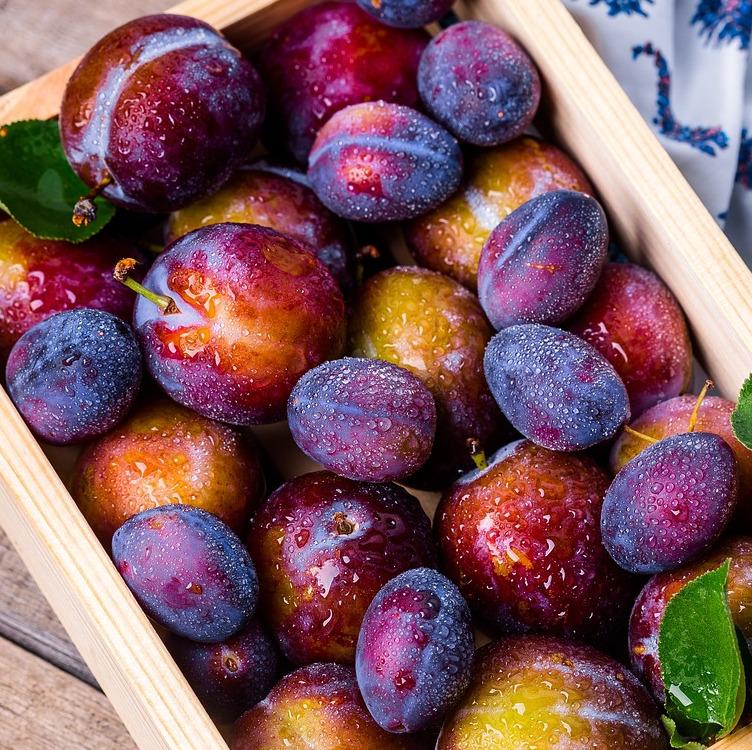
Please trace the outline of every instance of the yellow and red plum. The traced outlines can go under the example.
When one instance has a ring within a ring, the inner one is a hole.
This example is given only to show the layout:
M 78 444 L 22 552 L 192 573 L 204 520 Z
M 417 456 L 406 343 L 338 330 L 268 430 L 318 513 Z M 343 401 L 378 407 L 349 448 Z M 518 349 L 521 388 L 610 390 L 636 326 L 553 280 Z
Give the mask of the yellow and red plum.
M 541 90 L 540 78 L 533 62 L 523 49 L 507 34 L 496 26 L 481 21 L 471 20 L 452 25 L 442 31 L 430 41 L 421 57 L 418 73 L 418 89 L 425 107 L 434 118 L 462 141 L 478 146 L 494 146 L 503 144 L 521 135 L 531 123 L 539 105 Z
M 340 750 L 347 748 L 362 750 L 425 750 L 425 745 L 421 738 L 411 736 L 391 734 L 380 728 L 369 714 L 358 689 L 354 671 L 351 667 L 325 662 L 300 668 L 281 679 L 264 700 L 241 716 L 234 726 L 230 750 L 269 750 L 273 749 L 298 750 Z
M 359 688 L 370 713 L 381 727 L 391 732 L 408 733 L 429 729 L 457 702 L 469 684 L 474 656 L 474 639 L 469 608 L 455 585 L 439 572 L 428 568 L 418 568 L 401 574 L 390 581 L 377 593 L 365 614 L 358 641 L 356 655 L 356 672 Z
M 259 459 L 251 441 L 237 429 L 201 416 L 167 399 L 147 402 L 139 408 L 119 427 L 85 448 L 76 463 L 70 492 L 87 521 L 104 545 L 109 548 L 112 535 L 128 518 L 148 508 L 171 504 L 192 505 L 213 513 L 239 534 L 244 534 L 251 514 L 262 499 L 265 483 Z
M 358 6 L 385 25 L 401 28 L 419 28 L 439 20 L 448 12 L 455 0 L 357 0 Z
M 433 394 L 437 409 L 437 432 L 431 456 L 418 475 L 409 482 L 441 489 L 473 465 L 466 443 L 468 439 L 476 439 L 487 449 L 495 448 L 501 436 L 503 420 L 485 381 L 482 370 L 483 354 L 492 332 L 476 298 L 455 281 L 441 274 L 413 267 L 399 267 L 376 274 L 364 284 L 355 302 L 350 323 L 351 352 L 357 356 L 385 360 L 413 372 Z
M 457 192 L 437 208 L 405 224 L 405 239 L 418 264 L 451 276 L 472 291 L 476 291 L 477 273 L 482 249 L 492 230 L 510 213 L 532 198 L 554 190 L 574 190 L 594 194 L 593 188 L 578 166 L 555 146 L 531 137 L 523 136 L 503 146 L 471 153 L 466 160 L 465 178 Z
M 487 382 L 502 411 L 512 425 L 523 435 L 541 446 L 558 451 L 575 451 L 582 450 L 612 438 L 630 417 L 627 391 L 615 369 L 597 350 L 575 335 L 559 329 L 538 324 L 520 324 L 501 330 L 489 343 L 484 358 L 484 366 Z
M 339 219 L 326 209 L 310 188 L 303 184 L 304 175 L 297 179 L 259 167 L 239 169 L 219 191 L 171 214 L 167 228 L 167 241 L 171 242 L 189 232 L 204 226 L 227 222 L 255 224 L 268 227 L 314 247 L 317 255 L 344 289 L 352 285 L 352 259 L 347 231 Z
M 112 269 L 116 262 L 126 255 L 141 257 L 132 245 L 106 233 L 79 244 L 35 238 L 12 220 L 0 221 L 0 356 L 5 355 L 22 334 L 34 325 L 59 312 L 84 307 L 102 310 L 129 321 L 134 307 L 132 294 L 112 278 Z
M 383 101 L 353 104 L 337 112 L 320 130 L 309 154 L 308 178 L 316 195 L 332 212 L 344 218 L 364 222 L 380 222 L 410 219 L 436 207 L 456 190 L 461 180 L 463 160 L 457 141 L 444 129 L 422 114 L 409 107 Z
M 724 530 L 735 508 L 738 482 L 736 460 L 732 450 L 723 438 L 712 433 L 688 432 L 665 438 L 651 445 L 630 462 L 616 475 L 604 499 L 601 528 L 604 543 L 609 553 L 620 566 L 634 573 L 653 574 L 668 571 L 683 565 L 710 547 Z
M 334 279 L 309 246 L 268 228 L 253 225 L 225 223 L 200 228 L 176 240 L 157 259 L 143 281 L 147 288 L 174 301 L 178 312 L 165 311 L 141 295 L 136 302 L 134 321 L 151 375 L 173 399 L 207 417 L 239 425 L 275 422 L 283 417 L 290 392 L 301 375 L 323 361 L 340 355 L 344 345 L 345 329 L 344 300 Z
M 291 479 L 273 493 L 254 516 L 248 537 L 248 545 L 258 569 L 264 608 L 262 613 L 281 646 L 283 654 L 295 665 L 321 661 L 352 662 L 363 615 L 374 596 L 387 581 L 407 569 L 435 565 L 435 555 L 428 518 L 415 498 L 397 485 L 356 482 L 328 472 L 316 472 Z
M 531 199 L 504 219 L 491 233 L 483 249 L 478 270 L 478 290 L 480 303 L 496 330 L 520 323 L 540 323 L 555 325 L 569 317 L 583 304 L 595 287 L 607 258 L 608 228 L 605 214 L 599 203 L 591 197 L 576 191 L 554 191 Z
M 339 475 L 357 480 L 377 482 L 404 479 L 417 471 L 430 456 L 436 429 L 436 408 L 432 394 L 418 377 L 403 368 L 378 360 L 345 358 L 322 364 L 305 374 L 293 389 L 288 404 L 288 423 L 295 442 L 307 455 Z
M 401 30 L 384 26 L 351 2 L 324 2 L 304 9 L 279 26 L 258 54 L 258 65 L 267 88 L 269 99 L 266 139 L 279 150 L 288 151 L 299 163 L 305 163 L 318 131 L 336 112 L 352 104 L 381 99 L 415 107 L 419 101 L 416 79 L 420 56 L 430 37 L 422 30 Z
M 280 660 L 275 643 L 263 628 L 257 619 L 253 617 L 242 631 L 228 640 L 218 643 L 199 643 L 173 635 L 168 638 L 166 644 L 171 654 L 205 708 L 216 721 L 227 723 L 234 721 L 245 711 L 263 699 L 276 682 L 280 672 Z
M 629 393 L 632 413 L 635 417 L 657 403 L 679 395 L 689 386 L 693 366 L 691 342 L 683 312 L 672 293 L 655 274 L 637 265 L 626 263 L 611 263 L 606 266 L 591 296 L 566 327 L 596 348 L 614 367 L 622 378 Z
M 477 617 L 501 633 L 539 632 L 606 642 L 625 622 L 634 592 L 631 578 L 610 559 L 601 541 L 600 520 L 603 497 L 609 484 L 606 473 L 587 456 L 552 452 L 527 441 L 517 441 L 495 453 L 487 468 L 467 474 L 444 493 L 435 517 L 435 529 L 445 572 L 456 582 Z
M 668 750 L 668 742 L 658 716 L 657 707 L 637 679 L 617 661 L 584 644 L 542 636 L 505 637 L 478 650 L 473 680 L 463 700 L 444 724 L 435 750 L 608 750 Z
M 176 635 L 203 643 L 213 643 L 223 641 L 239 633 L 254 614 L 258 596 L 258 582 L 254 565 L 245 546 L 233 531 L 214 515 L 196 507 L 180 505 L 170 505 L 148 509 L 132 517 L 115 532 L 112 542 L 112 553 L 115 565 L 143 609 L 158 623 Z
M 142 376 L 142 357 L 135 334 L 129 325 L 110 313 L 85 307 L 58 313 L 29 329 L 13 346 L 6 365 L 7 392 L 32 431 L 41 439 L 52 444 L 67 445 L 82 442 L 103 434 L 121 422 L 132 406 L 139 392 Z
M 662 678 L 658 646 L 660 630 L 667 604 L 688 582 L 709 571 L 718 568 L 727 559 L 731 559 L 727 583 L 727 598 L 734 623 L 748 643 L 752 643 L 752 611 L 749 606 L 752 595 L 752 537 L 735 537 L 724 540 L 702 559 L 672 571 L 653 576 L 643 588 L 634 605 L 629 626 L 629 648 L 632 667 L 634 671 L 650 689 L 659 703 L 665 703 L 665 691 Z
M 163 212 L 177 209 L 217 189 L 249 155 L 259 132 L 264 115 L 264 94 L 260 78 L 251 64 L 212 27 L 197 19 L 168 13 L 134 19 L 106 35 L 83 58 L 67 83 L 60 111 L 60 133 L 66 156 L 79 177 L 91 187 L 103 186 L 102 194 L 116 205 L 140 211 Z

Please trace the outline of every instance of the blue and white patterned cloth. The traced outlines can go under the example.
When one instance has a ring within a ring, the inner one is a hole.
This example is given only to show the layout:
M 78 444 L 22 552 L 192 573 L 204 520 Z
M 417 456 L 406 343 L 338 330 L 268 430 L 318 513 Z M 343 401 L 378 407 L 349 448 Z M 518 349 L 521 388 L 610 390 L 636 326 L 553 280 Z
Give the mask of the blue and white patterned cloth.
M 747 262 L 752 265 L 752 73 L 750 62 L 750 34 L 752 30 L 752 0 L 563 0 L 686 177 Z

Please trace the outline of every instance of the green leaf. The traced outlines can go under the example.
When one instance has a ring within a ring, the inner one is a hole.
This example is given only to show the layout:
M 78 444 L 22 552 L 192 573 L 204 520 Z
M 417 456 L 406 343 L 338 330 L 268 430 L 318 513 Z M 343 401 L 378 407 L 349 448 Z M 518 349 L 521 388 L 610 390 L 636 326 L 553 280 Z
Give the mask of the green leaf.
M 737 404 L 731 416 L 731 422 L 734 433 L 738 440 L 748 448 L 752 449 L 752 374 L 743 383 L 738 399 Z
M 730 563 L 728 558 L 722 565 L 689 582 L 668 601 L 660 629 L 658 649 L 666 697 L 666 713 L 673 723 L 672 742 L 685 742 L 672 747 L 687 747 L 689 741 L 709 743 L 730 733 L 739 721 L 746 697 L 744 671 L 737 637 L 727 600 L 726 585 Z
M 30 120 L 13 123 L 0 129 L 0 209 L 10 214 L 15 221 L 37 237 L 80 242 L 99 232 L 115 214 L 114 206 L 102 198 L 96 198 L 97 215 L 93 222 L 86 226 L 76 227 L 72 221 L 73 208 L 77 200 L 88 193 L 89 189 L 78 177 L 67 162 L 60 141 L 57 122 L 50 120 Z
M 679 748 L 683 750 L 707 750 L 707 746 L 693 740 L 688 740 L 679 733 L 675 721 L 664 714 L 661 719 L 666 730 L 669 736 L 670 744 L 670 748 Z

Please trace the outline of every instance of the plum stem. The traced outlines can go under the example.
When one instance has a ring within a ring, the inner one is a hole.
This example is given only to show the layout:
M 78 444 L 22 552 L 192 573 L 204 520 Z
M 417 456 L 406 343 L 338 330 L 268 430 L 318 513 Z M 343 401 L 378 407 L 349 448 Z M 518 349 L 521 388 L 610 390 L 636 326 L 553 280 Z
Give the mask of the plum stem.
M 624 425 L 624 431 L 628 434 L 652 444 L 658 442 L 658 439 L 641 432 L 634 429 L 628 425 Z
M 165 295 L 158 294 L 150 290 L 135 280 L 130 275 L 139 262 L 132 258 L 126 258 L 118 261 L 113 272 L 114 278 L 129 288 L 155 304 L 165 315 L 179 313 L 180 311 L 175 302 L 172 298 Z
M 709 390 L 715 386 L 712 380 L 707 379 L 704 384 L 698 396 L 689 420 L 688 432 L 694 432 L 699 415 L 699 411 L 704 400 Z
M 96 218 L 97 212 L 97 208 L 94 200 L 113 180 L 111 175 L 105 171 L 103 177 L 96 186 L 78 200 L 73 208 L 72 219 L 73 224 L 77 227 L 89 226 Z
M 488 468 L 488 463 L 486 455 L 479 440 L 475 438 L 468 438 L 466 442 L 471 457 L 477 468 L 482 471 Z

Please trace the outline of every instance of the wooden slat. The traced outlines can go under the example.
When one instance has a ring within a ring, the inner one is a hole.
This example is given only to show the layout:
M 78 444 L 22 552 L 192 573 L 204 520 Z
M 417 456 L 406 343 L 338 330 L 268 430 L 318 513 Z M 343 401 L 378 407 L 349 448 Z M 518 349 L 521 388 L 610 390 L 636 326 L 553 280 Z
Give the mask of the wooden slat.
M 100 692 L 6 640 L 0 639 L 0 747 L 9 750 L 135 750 L 135 745 L 104 695 Z

